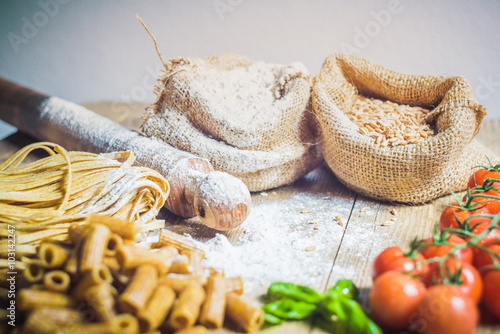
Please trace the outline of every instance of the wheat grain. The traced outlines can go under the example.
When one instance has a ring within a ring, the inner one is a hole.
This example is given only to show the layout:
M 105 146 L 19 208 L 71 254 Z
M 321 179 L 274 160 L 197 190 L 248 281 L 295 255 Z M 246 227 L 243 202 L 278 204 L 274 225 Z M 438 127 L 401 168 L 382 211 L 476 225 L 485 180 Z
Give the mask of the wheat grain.
M 430 126 L 425 123 L 425 116 L 431 111 L 420 107 L 413 107 L 406 105 L 402 105 L 389 101 L 384 101 L 377 99 L 358 96 L 351 108 L 346 114 L 358 127 L 361 134 L 371 137 L 375 140 L 375 144 L 383 146 L 397 146 L 417 143 L 435 134 Z

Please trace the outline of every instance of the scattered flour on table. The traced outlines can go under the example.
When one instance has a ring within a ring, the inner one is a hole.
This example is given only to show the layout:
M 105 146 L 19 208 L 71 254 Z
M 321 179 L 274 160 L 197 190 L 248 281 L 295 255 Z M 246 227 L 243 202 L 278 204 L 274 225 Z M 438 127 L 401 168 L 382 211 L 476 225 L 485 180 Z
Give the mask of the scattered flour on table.
M 320 289 L 321 285 L 325 283 L 328 276 L 343 233 L 343 227 L 337 224 L 334 218 L 337 214 L 347 218 L 352 204 L 352 200 L 340 198 L 329 198 L 325 199 L 324 195 L 300 194 L 278 202 L 269 202 L 259 203 L 254 206 L 246 222 L 241 226 L 245 231 L 238 240 L 232 244 L 223 233 L 201 244 L 206 251 L 206 265 L 224 270 L 227 277 L 243 276 L 246 293 L 264 293 L 271 282 L 278 281 L 284 281 L 307 285 Z M 312 208 L 310 213 L 301 213 L 301 211 L 308 208 Z M 316 247 L 311 251 L 305 251 L 310 246 Z M 318 231 L 313 228 L 317 225 L 322 226 Z

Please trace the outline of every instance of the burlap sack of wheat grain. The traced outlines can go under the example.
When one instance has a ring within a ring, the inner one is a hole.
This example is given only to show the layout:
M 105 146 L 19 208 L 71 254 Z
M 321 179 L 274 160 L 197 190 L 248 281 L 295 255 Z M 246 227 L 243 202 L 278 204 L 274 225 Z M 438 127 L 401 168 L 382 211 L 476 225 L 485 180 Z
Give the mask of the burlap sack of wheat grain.
M 472 173 L 471 168 L 478 165 L 488 165 L 487 156 L 494 161 L 499 161 L 498 157 L 492 152 L 473 139 L 478 132 L 486 112 L 484 108 L 475 101 L 470 84 L 463 77 L 436 75 L 407 75 L 394 72 L 362 59 L 345 55 L 331 55 L 326 60 L 314 80 L 312 96 L 313 106 L 321 127 L 322 153 L 330 168 L 341 182 L 357 192 L 366 196 L 383 200 L 413 203 L 421 203 L 449 193 L 465 189 L 468 179 Z M 434 127 L 435 134 L 418 143 L 391 147 L 384 147 L 376 143 L 373 138 L 360 133 L 358 126 L 344 114 L 352 105 L 358 94 L 383 100 L 431 109 L 426 121 Z
M 251 191 L 260 191 L 293 182 L 319 165 L 322 159 L 318 143 L 318 128 L 310 103 L 311 79 L 305 67 L 298 62 L 287 66 L 258 62 L 233 54 L 218 54 L 205 58 L 188 58 L 172 60 L 165 67 L 156 87 L 157 101 L 147 109 L 143 117 L 142 131 L 148 136 L 156 137 L 178 148 L 209 160 L 217 170 L 229 173 L 241 179 Z

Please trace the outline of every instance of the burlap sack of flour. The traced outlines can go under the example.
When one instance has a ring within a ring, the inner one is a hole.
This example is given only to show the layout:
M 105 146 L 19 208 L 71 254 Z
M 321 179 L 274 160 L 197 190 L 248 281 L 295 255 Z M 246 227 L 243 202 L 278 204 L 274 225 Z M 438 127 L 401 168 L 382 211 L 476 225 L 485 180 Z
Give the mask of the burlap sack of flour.
M 471 168 L 478 165 L 487 165 L 487 156 L 498 162 L 498 157 L 473 139 L 478 132 L 486 112 L 484 108 L 475 101 L 469 84 L 463 77 L 434 75 L 407 75 L 394 72 L 362 59 L 345 55 L 331 55 L 325 61 L 319 73 L 314 80 L 312 96 L 313 106 L 321 127 L 322 151 L 324 158 L 339 180 L 350 188 L 366 196 L 384 200 L 415 203 L 425 202 L 450 192 L 465 189 L 468 177 L 472 174 Z M 434 127 L 437 133 L 418 143 L 391 147 L 383 147 L 375 142 L 373 138 L 360 133 L 359 128 L 344 114 L 352 105 L 358 94 L 383 100 L 431 109 L 426 121 Z
M 258 191 L 275 187 L 292 182 L 318 166 L 322 160 L 317 138 L 318 128 L 310 103 L 311 79 L 303 64 L 296 63 L 286 66 L 253 61 L 247 58 L 232 54 L 218 54 L 205 58 L 190 58 L 171 60 L 160 78 L 156 87 L 157 101 L 147 110 L 143 117 L 142 131 L 148 136 L 156 137 L 178 148 L 209 160 L 217 170 L 229 173 L 241 179 L 251 191 Z

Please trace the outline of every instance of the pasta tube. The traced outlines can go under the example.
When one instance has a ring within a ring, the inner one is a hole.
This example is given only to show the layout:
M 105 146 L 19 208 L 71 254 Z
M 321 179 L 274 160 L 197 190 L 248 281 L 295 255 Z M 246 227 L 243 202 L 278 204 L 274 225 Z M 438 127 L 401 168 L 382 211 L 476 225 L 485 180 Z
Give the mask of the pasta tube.
M 122 312 L 136 314 L 142 308 L 143 308 L 156 286 L 158 281 L 158 273 L 157 268 L 149 264 L 145 264 L 138 267 L 132 279 L 126 289 L 118 298 L 118 306 Z
M 137 315 L 141 332 L 149 332 L 158 328 L 165 319 L 175 300 L 175 292 L 169 287 L 165 285 L 159 285 L 154 291 L 143 309 L 141 309 Z
M 45 271 L 41 264 L 39 260 L 33 260 L 29 259 L 25 264 L 26 267 L 23 272 L 23 276 L 26 281 L 30 283 L 36 283 L 42 281 L 43 277 L 44 277 Z
M 264 320 L 263 314 L 261 310 L 253 307 L 244 301 L 237 295 L 232 293 L 226 295 L 226 312 L 227 316 L 235 322 L 240 328 L 246 332 L 253 332 L 260 328 Z
M 204 257 L 204 253 L 199 252 L 195 251 L 197 252 L 192 252 L 189 254 L 190 260 L 190 265 L 192 272 L 193 276 L 198 278 L 202 281 L 206 280 L 205 279 L 205 274 L 204 269 L 202 265 L 202 261 Z
M 185 287 L 191 284 L 194 284 L 199 283 L 199 280 L 190 276 L 178 275 L 167 275 L 169 276 L 164 276 L 159 278 L 159 284 L 164 284 L 172 288 L 175 292 L 178 295 L 183 291 Z
M 116 255 L 116 252 L 119 247 L 123 244 L 123 240 L 119 235 L 112 233 L 114 234 L 111 234 L 108 240 L 105 251 L 105 256 L 111 257 Z
M 45 241 L 40 244 L 38 255 L 41 265 L 45 268 L 51 268 L 49 269 L 59 268 L 63 266 L 67 259 L 69 255 L 70 251 L 66 248 L 60 245 L 56 244 L 52 242 L 45 242 Z
M 80 272 L 84 273 L 91 270 L 94 267 L 101 264 L 104 254 L 105 249 L 110 235 L 110 231 L 108 227 L 104 225 L 92 225 L 88 233 L 82 241 L 80 253 L 80 259 L 79 268 Z
M 79 312 L 75 310 L 67 308 L 51 307 L 39 307 L 30 313 L 24 324 L 22 332 L 28 334 L 50 334 L 55 332 L 58 327 L 66 325 L 77 324 L 82 322 L 82 318 Z
M 138 225 L 133 222 L 128 221 L 121 219 L 106 216 L 102 215 L 91 214 L 87 216 L 86 221 L 89 225 L 97 224 L 101 224 L 107 226 L 111 232 L 118 235 L 122 238 L 134 241 L 139 231 Z
M 235 293 L 239 295 L 243 295 L 244 289 L 243 280 L 241 276 L 236 277 L 226 278 L 226 293 Z
M 210 329 L 223 327 L 222 326 L 224 319 L 226 293 L 225 278 L 219 275 L 211 276 L 207 279 L 206 290 L 206 300 L 202 308 L 199 320 L 201 324 Z
M 85 298 L 85 294 L 88 288 L 92 286 L 101 284 L 110 283 L 114 280 L 109 270 L 105 265 L 99 265 L 94 267 L 88 272 L 85 275 L 72 290 L 72 294 L 73 298 L 77 300 L 81 300 Z
M 111 322 L 113 334 L 139 334 L 139 325 L 137 319 L 133 316 L 129 314 L 120 314 L 115 317 Z
M 73 249 L 68 256 L 66 263 L 64 265 L 64 270 L 69 274 L 73 276 L 77 274 L 78 272 L 78 253 L 79 247 L 77 247 Z
M 29 311 L 39 307 L 71 307 L 73 304 L 73 302 L 69 296 L 56 292 L 40 290 L 32 289 L 21 289 L 17 295 L 17 306 L 19 310 L 24 311 Z
M 182 254 L 193 252 L 200 252 L 205 258 L 205 252 L 200 248 L 190 239 L 184 236 L 178 234 L 174 232 L 163 229 L 160 236 L 159 242 L 153 245 L 154 248 L 159 248 L 169 246 L 173 246 Z
M 199 326 L 197 326 L 186 328 L 176 332 L 175 334 L 206 334 L 208 329 L 203 326 L 197 325 Z
M 94 310 L 96 318 L 99 322 L 108 322 L 113 319 L 116 315 L 115 308 L 115 300 L 112 293 L 111 286 L 108 284 L 101 284 L 92 286 L 86 291 L 85 296 L 85 300 L 90 307 Z
M 61 270 L 55 270 L 45 274 L 43 278 L 43 283 L 46 290 L 50 291 L 66 293 L 69 289 L 71 280 L 69 275 L 65 272 Z
M 173 256 L 171 266 L 169 271 L 170 273 L 183 274 L 190 274 L 192 271 L 189 257 L 186 255 L 179 255 L 174 257 Z
M 177 303 L 173 309 L 168 322 L 171 327 L 177 330 L 193 326 L 199 316 L 200 308 L 206 297 L 206 293 L 200 283 L 188 285 L 180 294 Z
M 150 264 L 154 266 L 158 269 L 160 275 L 165 275 L 169 271 L 171 264 L 171 258 L 179 252 L 174 248 L 164 248 L 156 252 L 151 252 L 150 250 L 132 245 L 123 244 L 122 246 L 118 247 L 116 254 L 117 260 L 124 269 L 132 269 L 144 264 Z

